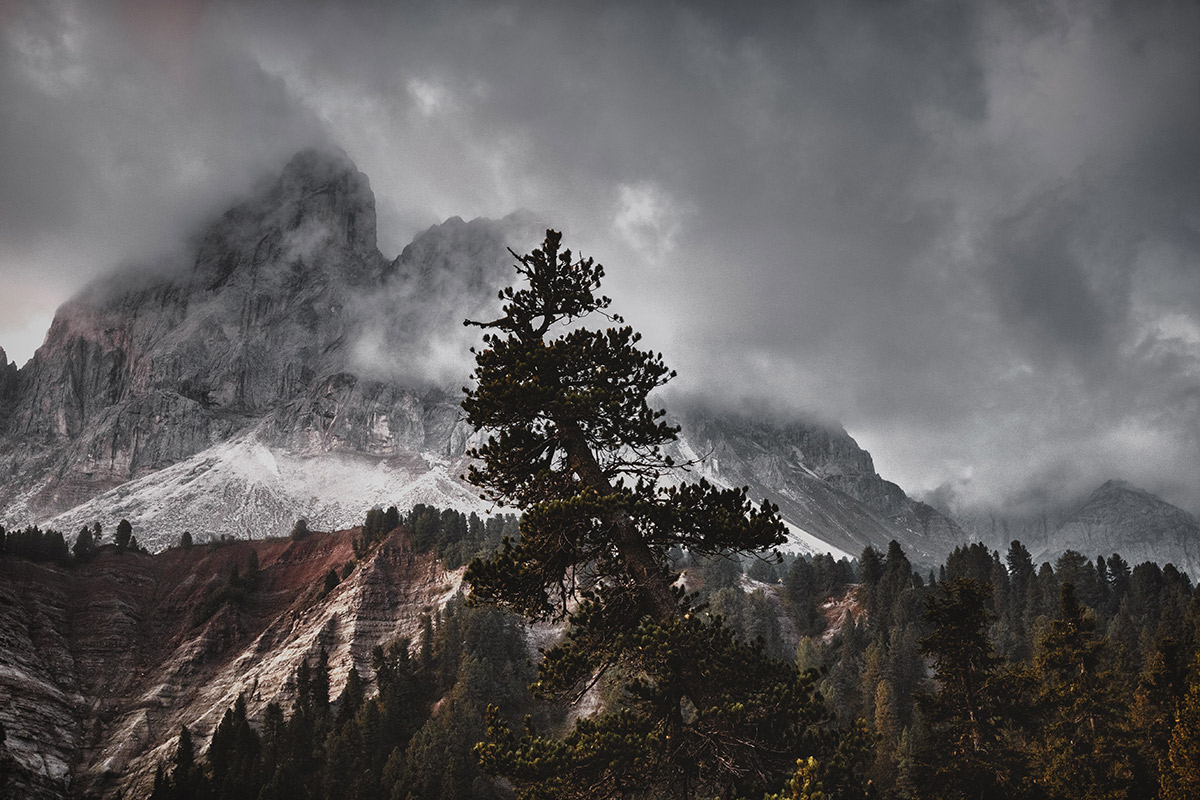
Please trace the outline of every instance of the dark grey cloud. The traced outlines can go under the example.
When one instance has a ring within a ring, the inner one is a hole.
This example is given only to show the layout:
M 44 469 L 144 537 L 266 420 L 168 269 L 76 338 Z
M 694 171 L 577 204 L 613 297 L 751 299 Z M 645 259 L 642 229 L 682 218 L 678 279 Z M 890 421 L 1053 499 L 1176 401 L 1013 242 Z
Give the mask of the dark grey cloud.
M 54 306 L 82 284 L 125 261 L 162 260 L 206 217 L 218 212 L 268 170 L 276 170 L 286 156 L 303 145 L 326 140 L 323 124 L 313 111 L 291 96 L 283 80 L 266 72 L 255 57 L 224 36 L 216 19 L 208 26 L 201 17 L 181 42 L 168 17 L 141 18 L 155 5 L 130 0 L 118 3 L 8 2 L 0 26 L 0 104 L 6 109 L 0 129 L 0 266 L 14 302 L 7 329 L 23 339 L 34 321 L 45 324 Z M 34 342 L 27 339 L 12 349 L 28 355 Z M 188 3 L 163 4 L 162 8 L 181 9 Z M 174 50 L 163 55 L 163 35 Z
M 988 272 L 1000 315 L 1030 358 L 1050 369 L 1107 369 L 1123 323 L 1127 293 L 1124 286 L 1116 287 L 1111 296 L 1105 296 L 1101 288 L 1093 285 L 1086 261 L 1090 255 L 1080 251 L 1103 234 L 1099 231 L 1078 230 L 1087 210 L 1083 203 L 1059 189 L 1034 198 L 1011 217 L 1000 220 L 993 229 L 990 250 L 993 261 Z
M 940 489 L 966 503 L 1031 503 L 1118 476 L 1197 509 L 1200 411 L 1200 12 L 1193 2 L 1053 4 L 1029 2 L 795 3 L 451 3 L 242 2 L 182 3 L 196 15 L 156 25 L 133 23 L 144 3 L 129 2 L 26 4 L 0 21 L 0 103 L 20 112 L 0 120 L 0 261 L 8 284 L 47 307 L 114 263 L 170 248 L 186 229 L 301 145 L 325 139 L 338 143 L 370 177 L 378 199 L 381 249 L 391 258 L 419 231 L 450 216 L 500 218 L 522 207 L 566 230 L 569 243 L 606 263 L 615 302 L 680 371 L 679 392 L 760 399 L 839 420 L 871 450 L 882 473 L 914 491 Z

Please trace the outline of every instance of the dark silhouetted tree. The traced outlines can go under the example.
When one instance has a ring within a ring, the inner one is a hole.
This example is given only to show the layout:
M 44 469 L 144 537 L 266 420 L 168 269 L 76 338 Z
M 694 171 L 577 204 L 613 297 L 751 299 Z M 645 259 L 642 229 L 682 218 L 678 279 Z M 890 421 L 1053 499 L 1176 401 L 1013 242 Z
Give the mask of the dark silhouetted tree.
M 481 461 L 468 475 L 490 497 L 522 509 L 519 537 L 487 560 L 473 560 L 466 574 L 475 600 L 497 603 L 535 619 L 568 619 L 566 639 L 548 651 L 539 667 L 537 690 L 546 697 L 576 697 L 601 675 L 618 676 L 623 687 L 602 715 L 578 721 L 564 741 L 529 732 L 518 740 L 496 711 L 488 715 L 489 740 L 478 749 L 484 768 L 510 779 L 524 797 L 583 797 L 728 795 L 778 785 L 811 750 L 811 726 L 826 714 L 805 674 L 741 641 L 718 619 L 697 610 L 674 587 L 666 556 L 673 547 L 704 557 L 763 551 L 784 542 L 786 531 L 771 504 L 752 505 L 742 490 L 723 490 L 706 483 L 661 486 L 657 480 L 674 466 L 661 450 L 678 432 L 647 404 L 647 395 L 674 376 L 658 355 L 639 349 L 640 335 L 627 326 L 595 330 L 574 324 L 598 315 L 620 326 L 623 320 L 608 311 L 610 300 L 597 294 L 604 268 L 560 247 L 560 234 L 548 230 L 542 247 L 523 257 L 513 253 L 522 287 L 502 290 L 502 317 L 478 325 L 486 331 L 464 407 L 469 424 L 491 434 L 472 454 Z
M 81 529 L 72 548 L 72 554 L 76 560 L 82 562 L 88 560 L 94 552 L 95 547 L 91 531 L 86 525 Z
M 121 519 L 118 524 L 114 538 L 114 542 L 118 551 L 121 552 L 125 550 L 129 547 L 132 535 L 132 524 L 126 519 Z

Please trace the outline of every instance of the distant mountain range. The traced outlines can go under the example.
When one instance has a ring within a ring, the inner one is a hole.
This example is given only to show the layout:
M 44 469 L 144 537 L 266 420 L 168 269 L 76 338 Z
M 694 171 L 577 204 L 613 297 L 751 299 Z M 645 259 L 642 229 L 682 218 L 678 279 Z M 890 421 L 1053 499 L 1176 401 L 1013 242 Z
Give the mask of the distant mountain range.
M 341 152 L 305 151 L 228 212 L 202 229 L 179 264 L 129 269 L 97 282 L 59 309 L 44 344 L 20 370 L 0 354 L 0 522 L 6 525 L 48 524 L 71 536 L 85 523 L 130 519 L 140 542 L 155 549 L 174 544 L 185 529 L 199 540 L 224 534 L 246 539 L 285 533 L 300 516 L 319 529 L 348 528 L 373 505 L 425 503 L 486 512 L 490 509 L 461 478 L 471 434 L 457 406 L 470 365 L 462 318 L 488 313 L 497 288 L 511 282 L 510 244 L 519 253 L 539 243 L 543 229 L 524 213 L 496 221 L 451 219 L 422 233 L 391 262 L 377 248 L 374 197 L 367 178 Z M 911 498 L 876 473 L 871 457 L 838 425 L 689 402 L 668 410 L 683 427 L 676 455 L 704 460 L 691 472 L 777 502 L 792 531 L 790 549 L 855 557 L 869 544 L 884 550 L 894 538 L 919 562 L 932 564 L 981 533 L 976 523 L 966 532 L 945 513 Z M 1195 567 L 1196 520 L 1151 496 L 1129 489 L 1093 515 L 1076 515 L 1042 543 L 1046 555 L 1070 546 L 1091 554 L 1116 551 Z
M 1152 560 L 1161 565 L 1171 563 L 1194 579 L 1200 578 L 1200 523 L 1196 517 L 1153 494 L 1122 481 L 1110 480 L 1083 498 L 1050 508 L 1035 516 L 1018 516 L 999 513 L 960 514 L 955 517 L 971 537 L 1003 551 L 1013 539 L 1019 540 L 1030 550 L 1036 561 L 1052 561 L 1067 550 L 1074 550 L 1091 558 L 1119 553 L 1130 565 Z

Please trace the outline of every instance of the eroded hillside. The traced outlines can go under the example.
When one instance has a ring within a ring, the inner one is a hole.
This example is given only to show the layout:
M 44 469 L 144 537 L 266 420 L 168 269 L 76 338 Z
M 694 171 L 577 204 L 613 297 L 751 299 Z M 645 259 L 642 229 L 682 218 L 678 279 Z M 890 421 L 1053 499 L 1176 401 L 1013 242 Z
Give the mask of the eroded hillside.
M 170 754 L 183 724 L 205 742 L 227 708 L 244 692 L 251 716 L 274 700 L 289 707 L 293 672 L 300 661 L 326 649 L 330 660 L 332 696 L 339 694 L 352 664 L 366 678 L 374 645 L 417 634 L 421 613 L 446 602 L 460 587 L 460 573 L 446 572 L 431 555 L 414 552 L 408 531 L 397 528 L 327 594 L 326 577 L 331 570 L 340 576 L 354 558 L 356 530 L 313 534 L 300 541 L 277 539 L 175 548 L 153 556 L 104 548 L 91 561 L 67 568 L 15 558 L 0 559 L 0 694 L 8 698 L 0 707 L 8 764 L 20 797 L 38 798 L 147 793 L 156 762 Z

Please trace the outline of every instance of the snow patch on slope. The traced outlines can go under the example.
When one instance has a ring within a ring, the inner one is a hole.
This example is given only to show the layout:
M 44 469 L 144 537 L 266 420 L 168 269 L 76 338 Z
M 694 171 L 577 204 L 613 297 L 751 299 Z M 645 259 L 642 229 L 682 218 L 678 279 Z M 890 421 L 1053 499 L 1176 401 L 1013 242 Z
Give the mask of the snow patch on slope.
M 846 559 L 852 562 L 855 557 L 807 532 L 803 529 L 785 519 L 784 523 L 788 530 L 788 541 L 779 548 L 781 551 L 803 555 L 815 555 L 819 553 L 827 553 L 837 560 Z
M 42 523 L 63 532 L 69 541 L 80 527 L 98 519 L 109 532 L 122 517 L 130 521 L 140 544 L 154 551 L 176 544 L 183 531 L 189 530 L 196 542 L 225 535 L 242 538 L 288 535 L 296 519 L 304 516 L 315 530 L 339 530 L 359 524 L 371 507 L 394 505 L 403 510 L 420 503 L 486 515 L 498 510 L 456 478 L 466 464 L 431 454 L 410 454 L 399 459 L 342 453 L 300 454 L 268 445 L 252 433 L 213 446 L 186 460 L 117 487 Z

